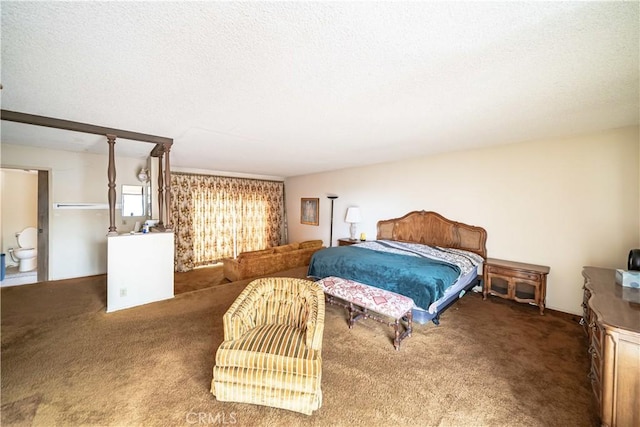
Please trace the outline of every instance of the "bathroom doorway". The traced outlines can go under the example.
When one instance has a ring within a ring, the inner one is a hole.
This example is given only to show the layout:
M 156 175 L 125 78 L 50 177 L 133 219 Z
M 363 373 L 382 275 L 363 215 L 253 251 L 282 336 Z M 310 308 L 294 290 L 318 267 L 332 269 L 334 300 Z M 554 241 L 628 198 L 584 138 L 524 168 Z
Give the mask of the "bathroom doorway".
M 6 266 L 4 279 L 1 283 L 1 287 L 28 284 L 48 280 L 48 250 L 49 220 L 49 172 L 44 170 L 4 167 L 0 169 L 2 175 L 2 212 L 1 247 Z M 11 256 L 9 249 L 18 247 L 16 234 L 26 227 L 37 227 L 37 255 L 36 262 L 37 268 L 29 271 L 20 272 L 15 257 Z

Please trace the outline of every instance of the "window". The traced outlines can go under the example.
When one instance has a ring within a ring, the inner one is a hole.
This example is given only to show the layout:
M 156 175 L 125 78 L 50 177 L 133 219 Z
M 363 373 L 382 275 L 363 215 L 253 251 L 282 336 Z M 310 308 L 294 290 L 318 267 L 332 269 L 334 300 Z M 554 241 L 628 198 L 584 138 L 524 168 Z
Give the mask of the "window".
M 172 205 L 171 212 L 176 241 L 176 271 L 187 271 L 196 266 L 207 265 L 227 257 L 233 257 L 242 252 L 280 245 L 284 231 L 284 183 L 280 182 L 214 176 L 183 174 L 172 174 Z

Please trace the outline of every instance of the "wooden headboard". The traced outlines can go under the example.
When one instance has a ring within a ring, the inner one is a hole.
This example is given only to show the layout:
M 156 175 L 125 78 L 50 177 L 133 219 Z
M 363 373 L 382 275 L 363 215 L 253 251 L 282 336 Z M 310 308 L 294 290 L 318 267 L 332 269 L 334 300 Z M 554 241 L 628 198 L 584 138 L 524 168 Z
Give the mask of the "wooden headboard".
M 432 246 L 437 246 L 467 250 L 478 254 L 486 259 L 486 243 L 487 235 L 486 230 L 480 227 L 468 225 L 450 220 L 437 213 L 430 211 L 413 211 L 399 218 L 382 220 L 377 223 L 377 239 L 420 243 Z

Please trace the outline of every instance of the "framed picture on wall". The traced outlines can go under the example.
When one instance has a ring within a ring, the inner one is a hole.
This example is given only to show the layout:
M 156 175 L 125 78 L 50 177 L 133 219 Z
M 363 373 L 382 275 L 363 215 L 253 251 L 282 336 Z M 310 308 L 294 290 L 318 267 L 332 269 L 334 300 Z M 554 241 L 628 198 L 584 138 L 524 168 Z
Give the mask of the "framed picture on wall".
M 301 224 L 313 225 L 318 226 L 319 224 L 319 198 L 301 198 Z

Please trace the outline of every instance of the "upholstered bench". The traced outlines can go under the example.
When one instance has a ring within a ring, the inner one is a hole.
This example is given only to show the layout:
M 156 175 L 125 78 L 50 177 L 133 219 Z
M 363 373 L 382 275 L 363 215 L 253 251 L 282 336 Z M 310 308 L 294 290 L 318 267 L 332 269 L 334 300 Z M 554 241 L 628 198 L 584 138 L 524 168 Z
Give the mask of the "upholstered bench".
M 414 302 L 411 298 L 379 288 L 374 287 L 354 281 L 331 276 L 317 281 L 323 288 L 327 302 L 345 307 L 349 313 L 349 328 L 352 328 L 356 321 L 362 318 L 369 318 L 388 325 L 394 329 L 394 346 L 397 351 L 403 338 L 412 336 L 412 310 Z M 400 333 L 400 326 L 402 318 L 406 319 L 405 331 Z M 370 311 L 395 320 L 390 322 L 369 312 Z

